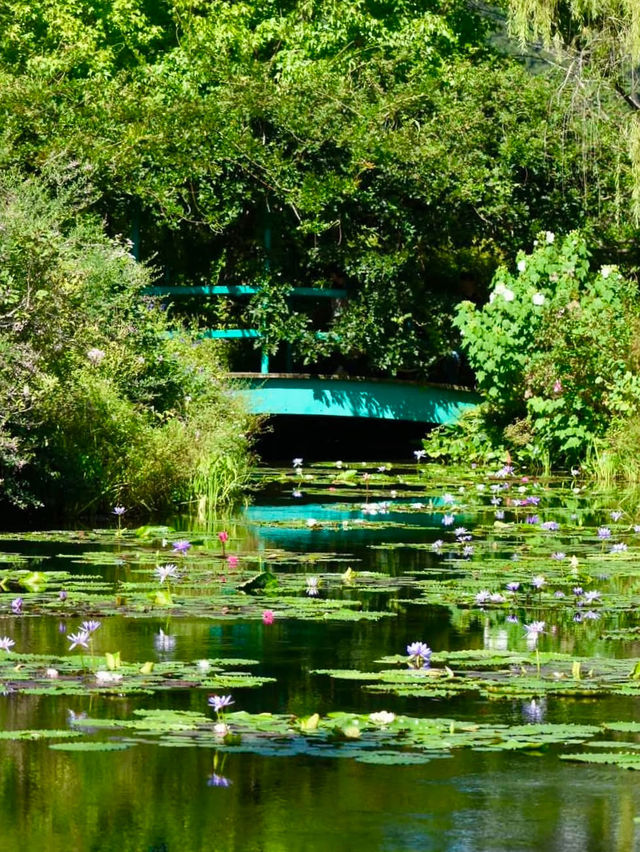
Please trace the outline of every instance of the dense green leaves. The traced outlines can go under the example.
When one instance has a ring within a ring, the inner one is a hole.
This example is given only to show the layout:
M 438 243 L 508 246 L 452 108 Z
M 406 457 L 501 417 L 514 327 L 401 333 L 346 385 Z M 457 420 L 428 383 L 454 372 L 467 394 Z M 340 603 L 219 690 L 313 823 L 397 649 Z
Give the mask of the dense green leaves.
M 618 208 L 610 202 L 626 179 L 613 141 L 601 137 L 592 151 L 593 168 L 603 173 L 606 190 L 596 197 L 583 181 L 581 132 L 547 107 L 555 84 L 542 75 L 533 76 L 514 60 L 499 57 L 488 43 L 489 22 L 463 2 L 274 2 L 270 1 L 129 3 L 9 3 L 0 50 L 0 164 L 27 170 L 78 161 L 87 168 L 113 232 L 139 232 L 141 253 L 159 265 L 170 283 L 262 283 L 262 291 L 249 306 L 183 302 L 185 310 L 201 312 L 202 324 L 251 324 L 264 330 L 271 352 L 283 339 L 293 343 L 300 361 L 386 371 L 428 371 L 456 345 L 450 321 L 453 303 L 470 289 L 478 296 L 503 252 L 531 239 L 537 230 L 595 218 L 603 238 L 618 227 Z M 285 297 L 291 284 L 344 287 L 350 292 L 349 304 L 305 306 Z M 319 340 L 310 333 L 312 324 L 333 332 Z

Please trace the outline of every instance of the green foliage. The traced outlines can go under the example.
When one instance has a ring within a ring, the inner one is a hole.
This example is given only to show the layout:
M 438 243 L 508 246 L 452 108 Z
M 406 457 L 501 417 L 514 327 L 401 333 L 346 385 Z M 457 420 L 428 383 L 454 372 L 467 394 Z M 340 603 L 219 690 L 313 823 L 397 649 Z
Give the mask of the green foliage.
M 557 82 L 543 75 L 531 75 L 513 59 L 500 57 L 487 41 L 489 22 L 462 0 L 403 0 L 397 3 L 331 0 L 267 0 L 151 3 L 135 0 L 102 3 L 10 0 L 0 38 L 0 165 L 31 172 L 78 161 L 89 170 L 98 195 L 96 203 L 114 233 L 128 233 L 137 222 L 142 255 L 163 266 L 170 283 L 261 283 L 261 293 L 240 316 L 224 318 L 261 328 L 270 352 L 286 339 L 305 364 L 330 356 L 376 371 L 425 373 L 456 344 L 450 318 L 464 278 L 481 293 L 497 263 L 541 228 L 594 219 L 602 239 L 621 238 L 634 245 L 616 200 L 629 179 L 615 139 L 599 128 L 588 138 L 562 112 L 547 109 Z M 351 300 L 326 312 L 312 307 L 314 323 L 330 332 L 320 340 L 308 332 L 305 307 L 286 299 L 287 289 L 296 284 L 347 288 Z M 582 153 L 586 150 L 603 191 L 594 192 L 585 178 Z M 219 319 L 214 306 L 201 306 L 201 323 L 210 325 Z
M 150 271 L 135 261 L 124 242 L 105 238 L 99 221 L 82 213 L 84 183 L 79 178 L 52 195 L 38 181 L 5 177 L 0 184 L 0 385 L 4 405 L 0 421 L 0 461 L 4 500 L 19 506 L 34 502 L 77 510 L 111 506 L 116 502 L 153 507 L 189 497 L 195 472 L 228 449 L 245 460 L 242 418 L 221 386 L 215 348 L 187 337 L 169 339 L 166 312 L 140 292 L 150 281 Z
M 598 272 L 591 272 L 586 240 L 575 232 L 558 241 L 548 231 L 530 256 L 520 253 L 514 273 L 503 267 L 495 275 L 489 302 L 480 309 L 468 301 L 460 304 L 455 322 L 462 334 L 463 347 L 476 374 L 478 386 L 488 401 L 486 421 L 503 428 L 505 438 L 525 435 L 528 451 L 548 452 L 555 462 L 572 461 L 583 456 L 594 440 L 604 435 L 612 416 L 637 411 L 640 400 L 634 372 L 634 337 L 638 327 L 637 288 L 613 267 L 602 266 Z

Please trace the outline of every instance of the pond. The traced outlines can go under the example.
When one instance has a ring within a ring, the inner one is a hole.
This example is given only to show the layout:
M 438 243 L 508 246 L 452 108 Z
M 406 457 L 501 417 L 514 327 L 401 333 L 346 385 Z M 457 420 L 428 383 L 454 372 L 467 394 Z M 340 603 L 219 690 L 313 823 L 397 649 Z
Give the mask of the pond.
M 640 518 L 636 493 L 600 491 L 577 474 L 542 482 L 510 470 L 456 470 L 420 464 L 334 464 L 261 469 L 252 502 L 233 516 L 200 522 L 192 517 L 137 529 L 126 513 L 99 529 L 0 534 L 0 819 L 0 849 L 95 850 L 372 850 L 629 850 L 640 848 L 640 794 L 632 771 L 640 768 Z

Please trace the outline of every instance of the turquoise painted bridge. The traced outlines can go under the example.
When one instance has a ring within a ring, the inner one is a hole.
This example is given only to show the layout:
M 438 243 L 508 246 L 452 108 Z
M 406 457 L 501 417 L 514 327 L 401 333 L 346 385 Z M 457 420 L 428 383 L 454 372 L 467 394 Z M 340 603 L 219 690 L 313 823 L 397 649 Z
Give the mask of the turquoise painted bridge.
M 354 378 L 288 373 L 271 373 L 268 353 L 261 349 L 259 373 L 231 373 L 237 393 L 244 398 L 249 412 L 262 415 L 300 415 L 346 417 L 418 422 L 428 424 L 445 424 L 454 422 L 463 412 L 480 403 L 480 397 L 468 389 L 444 385 L 380 379 Z M 147 288 L 146 295 L 163 297 L 206 296 L 248 297 L 261 292 L 257 285 L 232 285 L 159 286 Z M 219 340 L 234 341 L 250 339 L 260 341 L 264 332 L 255 328 L 202 329 L 200 336 Z M 309 287 L 292 287 L 289 296 L 315 300 L 348 298 L 348 292 L 344 289 Z M 327 332 L 316 331 L 318 338 L 327 337 Z M 287 363 L 291 362 L 290 353 L 291 347 L 287 345 Z
M 410 421 L 437 424 L 453 423 L 463 412 L 480 403 L 480 397 L 467 389 L 443 385 L 379 379 L 349 378 L 338 376 L 317 376 L 302 374 L 234 373 L 231 377 L 237 393 L 245 399 L 248 408 L 252 413 L 266 415 L 293 415 L 330 416 Z

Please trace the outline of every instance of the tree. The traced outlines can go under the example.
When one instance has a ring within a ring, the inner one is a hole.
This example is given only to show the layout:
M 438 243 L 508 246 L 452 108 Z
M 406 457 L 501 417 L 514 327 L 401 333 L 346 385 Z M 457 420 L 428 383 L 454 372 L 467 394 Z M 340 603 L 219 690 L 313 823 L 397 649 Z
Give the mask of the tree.
M 246 0 L 170 0 L 154 5 L 137 0 L 99 4 L 12 0 L 6 6 L 11 19 L 0 40 L 0 165 L 29 173 L 76 161 L 87 169 L 97 193 L 95 208 L 105 217 L 112 234 L 128 233 L 134 220 L 139 224 L 141 256 L 157 265 L 170 283 L 260 284 L 260 294 L 240 312 L 230 304 L 193 305 L 205 322 L 260 324 L 271 347 L 283 339 L 294 343 L 300 360 L 332 366 L 348 360 L 354 369 L 426 375 L 457 345 L 451 322 L 454 304 L 470 289 L 480 300 L 498 262 L 532 240 L 539 230 L 591 225 L 602 241 L 635 245 L 616 200 L 627 178 L 614 135 L 600 135 L 591 150 L 591 166 L 602 178 L 593 184 L 585 175 L 582 130 L 548 105 L 558 81 L 531 74 L 513 58 L 500 56 L 487 39 L 489 23 L 462 0 Z M 289 298 L 292 285 L 345 288 L 350 300 L 329 310 L 314 306 L 312 319 L 326 328 L 329 336 L 316 339 L 304 310 Z
M 630 159 L 633 171 L 633 197 L 637 216 L 640 212 L 640 80 L 638 73 L 640 58 L 640 4 L 633 0 L 531 0 L 508 0 L 511 30 L 522 42 L 538 40 L 559 58 L 566 73 L 565 82 L 570 82 L 583 103 L 593 110 L 603 111 L 602 88 L 607 87 L 621 98 L 626 108 L 625 113 L 613 108 L 610 117 L 619 124 L 628 141 Z

